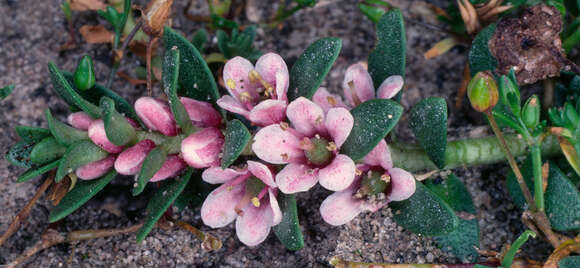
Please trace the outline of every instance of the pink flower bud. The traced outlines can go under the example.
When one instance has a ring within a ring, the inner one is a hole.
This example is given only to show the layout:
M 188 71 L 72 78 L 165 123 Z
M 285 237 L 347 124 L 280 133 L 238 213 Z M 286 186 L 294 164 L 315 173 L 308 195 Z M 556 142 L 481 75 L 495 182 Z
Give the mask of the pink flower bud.
M 203 168 L 213 166 L 219 164 L 219 154 L 221 153 L 224 142 L 224 135 L 216 128 L 206 128 L 191 135 L 184 139 L 181 145 L 181 151 L 183 158 L 187 163 L 189 165 L 196 168 Z
M 86 180 L 90 180 L 98 178 L 102 176 L 108 172 L 113 166 L 115 162 L 115 155 L 111 155 L 99 161 L 92 162 L 88 164 L 82 166 L 76 170 L 76 176 L 81 179 Z
M 70 114 L 67 119 L 68 123 L 75 128 L 82 130 L 88 130 L 89 127 L 93 120 L 89 115 L 83 112 L 76 112 L 71 114 Z
M 161 101 L 155 99 L 151 97 L 140 97 L 135 103 L 135 110 L 137 114 L 143 121 L 146 126 L 151 130 L 158 131 L 167 136 L 173 136 L 177 135 L 177 127 L 172 113 L 168 105 Z
M 150 140 L 143 140 L 132 147 L 125 150 L 119 154 L 114 164 L 115 170 L 119 173 L 125 175 L 134 175 L 138 173 L 141 168 L 143 162 L 149 152 L 156 146 L 154 142 Z
M 189 98 L 185 97 L 181 97 L 180 100 L 184 106 L 191 120 L 195 126 L 202 127 L 219 127 L 221 124 L 221 117 L 219 113 L 213 107 L 210 103 L 199 101 Z
M 126 117 L 126 118 L 128 122 L 133 128 L 137 129 L 141 128 L 141 127 L 138 122 L 131 118 Z
M 107 137 L 104 126 L 103 120 L 99 119 L 93 121 L 90 125 L 88 129 L 88 136 L 93 142 L 104 150 L 111 153 L 118 153 L 123 150 L 123 146 L 118 146 L 111 143 Z
M 160 170 L 156 172 L 152 178 L 151 177 L 150 182 L 154 182 L 164 180 L 168 178 L 173 177 L 183 169 L 188 166 L 187 165 L 178 155 L 169 155 Z

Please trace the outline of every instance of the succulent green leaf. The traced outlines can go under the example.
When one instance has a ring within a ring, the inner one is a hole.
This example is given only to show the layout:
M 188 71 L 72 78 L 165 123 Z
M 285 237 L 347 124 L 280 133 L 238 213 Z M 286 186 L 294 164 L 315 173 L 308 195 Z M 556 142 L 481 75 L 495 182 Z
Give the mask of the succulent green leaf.
M 193 37 L 191 42 L 196 48 L 199 52 L 203 54 L 205 50 L 207 43 L 209 40 L 208 33 L 204 28 L 200 28 L 200 29 L 196 31 Z
M 564 258 L 558 262 L 558 267 L 563 268 L 575 268 L 580 267 L 580 256 L 569 256 L 565 258 Z
M 47 137 L 42 140 L 35 145 L 34 146 L 30 154 L 30 161 L 35 164 L 43 164 L 51 162 L 61 157 L 65 153 L 67 148 L 61 144 L 57 142 L 57 140 L 53 137 Z
M 12 93 L 15 87 L 15 85 L 10 85 L 0 88 L 0 100 L 2 100 L 8 96 Z
M 93 64 L 92 59 L 87 54 L 81 58 L 81 60 L 78 64 L 76 69 L 74 73 L 74 83 L 76 87 L 81 90 L 86 90 L 92 88 L 95 84 L 95 76 Z
M 290 79 L 288 93 L 288 99 L 291 101 L 301 96 L 305 97 L 310 99 L 314 94 L 324 80 L 338 56 L 342 46 L 342 41 L 337 38 L 322 38 L 310 45 L 297 60 L 290 70 Z
M 419 143 L 433 162 L 440 168 L 445 167 L 445 153 L 447 142 L 447 105 L 445 99 L 438 97 L 429 97 L 421 101 L 412 108 L 409 117 L 409 125 L 413 132 Z
M 473 40 L 471 49 L 470 49 L 468 57 L 469 63 L 470 72 L 472 77 L 479 72 L 488 70 L 493 71 L 497 65 L 497 61 L 494 56 L 490 52 L 488 47 L 488 43 L 494 33 L 496 28 L 496 24 L 491 24 L 480 31 Z
M 365 4 L 360 2 L 357 6 L 362 13 L 370 19 L 373 23 L 377 23 L 380 19 L 386 12 L 384 8 L 374 6 Z
M 66 194 L 66 195 L 57 206 L 52 209 L 49 215 L 49 222 L 53 223 L 62 219 L 79 208 L 104 188 L 108 184 L 113 180 L 117 173 L 115 171 L 111 171 L 99 179 L 91 180 L 85 180 L 78 182 L 72 190 Z
M 280 192 L 277 197 L 281 209 L 283 213 L 283 217 L 281 222 L 277 225 L 273 227 L 274 232 L 280 241 L 287 249 L 292 250 L 298 250 L 304 248 L 304 243 L 303 236 L 300 229 L 297 210 L 295 196 L 291 194 L 289 195 Z
M 180 51 L 175 47 L 166 52 L 162 66 L 163 70 L 162 75 L 164 92 L 168 97 L 171 110 L 178 125 L 185 134 L 189 135 L 195 131 L 194 127 L 185 108 L 177 95 L 178 81 L 180 69 Z
M 35 144 L 35 143 L 27 141 L 21 141 L 12 146 L 6 155 L 6 160 L 12 164 L 19 167 L 30 168 L 33 166 L 30 160 L 30 154 Z
M 429 180 L 425 181 L 425 186 L 438 196 L 444 201 L 454 210 L 458 212 L 466 212 L 472 214 L 476 213 L 474 204 L 471 196 L 469 192 L 463 183 L 453 174 L 451 174 L 444 180 L 440 182 L 433 180 Z
M 394 75 L 399 75 L 405 78 L 406 52 L 406 42 L 405 29 L 403 17 L 399 9 L 392 9 L 381 17 L 378 22 L 376 28 L 377 42 L 374 50 L 369 54 L 368 63 L 368 68 L 374 84 L 375 88 L 379 88 L 380 84 L 387 78 Z
M 452 208 L 444 201 L 421 183 L 417 181 L 415 193 L 409 199 L 402 201 L 394 201 L 389 204 L 394 215 L 393 218 L 395 222 L 404 228 L 414 233 L 429 236 L 433 236 L 447 234 L 451 232 L 457 228 L 459 224 L 459 220 Z
M 74 144 L 69 147 L 62 158 L 62 160 L 59 165 L 57 171 L 55 178 L 55 182 L 58 182 L 65 176 L 69 173 L 86 164 L 96 161 L 101 160 L 108 156 L 108 153 L 93 143 L 89 140 L 84 140 Z
M 137 186 L 133 188 L 132 194 L 135 196 L 140 194 L 144 190 L 146 185 L 150 179 L 154 176 L 157 171 L 159 171 L 165 162 L 167 155 L 165 151 L 160 148 L 162 147 L 156 147 L 150 151 L 144 160 L 142 167 L 139 174 L 137 178 Z
M 17 182 L 20 183 L 28 181 L 49 171 L 54 169 L 58 167 L 60 160 L 57 160 L 53 162 L 41 167 L 37 168 L 32 168 L 28 170 L 17 178 Z
M 65 77 L 62 72 L 58 69 L 54 63 L 49 62 L 48 66 L 53 87 L 57 94 L 66 102 L 70 105 L 78 108 L 82 110 L 86 113 L 93 118 L 99 118 L 101 113 L 99 107 L 90 102 L 85 99 L 76 91 L 73 88 L 69 82 Z
M 151 232 L 156 223 L 185 188 L 189 181 L 194 169 L 188 168 L 181 177 L 165 184 L 156 192 L 150 200 L 147 206 L 147 214 L 144 225 L 142 227 L 137 233 L 136 238 L 138 243 L 144 240 L 147 235 Z
M 222 169 L 229 167 L 240 155 L 244 150 L 250 141 L 251 137 L 251 134 L 244 124 L 240 120 L 234 119 L 228 123 L 226 128 L 225 135 L 225 141 L 222 160 L 221 165 Z
M 123 146 L 134 140 L 136 133 L 135 129 L 133 127 L 123 115 L 116 111 L 114 102 L 111 98 L 103 97 L 101 101 L 100 106 L 102 110 L 105 131 L 108 139 L 112 143 L 119 146 Z
M 45 113 L 46 114 L 47 122 L 50 131 L 55 138 L 58 142 L 64 145 L 70 145 L 81 140 L 88 139 L 88 135 L 86 131 L 79 130 L 63 123 L 55 119 L 48 108 Z
M 180 52 L 179 82 L 182 90 L 181 95 L 200 100 L 207 101 L 208 97 L 212 98 L 215 101 L 220 97 L 214 77 L 210 69 L 197 49 L 186 39 L 178 33 L 170 28 L 166 27 L 163 34 L 163 41 L 165 47 L 165 51 L 170 51 L 173 47 L 177 47 Z
M 49 129 L 34 127 L 21 125 L 16 127 L 15 126 L 15 130 L 18 135 L 22 140 L 31 142 L 35 143 L 49 136 L 51 136 L 51 133 Z
M 383 139 L 396 124 L 402 115 L 403 109 L 401 105 L 394 101 L 386 99 L 374 99 L 363 103 L 350 111 L 354 118 L 354 125 L 349 136 L 341 148 L 341 152 L 349 156 L 354 160 L 358 160 L 363 158 L 367 154 Z

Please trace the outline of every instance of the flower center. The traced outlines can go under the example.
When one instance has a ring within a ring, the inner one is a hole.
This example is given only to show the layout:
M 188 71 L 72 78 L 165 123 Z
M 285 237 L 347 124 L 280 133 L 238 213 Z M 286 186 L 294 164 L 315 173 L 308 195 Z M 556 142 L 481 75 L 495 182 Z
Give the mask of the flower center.
M 309 161 L 311 163 L 318 166 L 326 165 L 331 161 L 333 156 L 333 152 L 337 150 L 337 148 L 334 142 L 329 142 L 326 138 L 321 138 L 318 134 L 311 138 L 304 137 L 300 144 L 300 148 L 305 151 L 305 155 Z
M 268 191 L 268 187 L 259 179 L 253 176 L 246 180 L 246 190 L 244 195 L 240 201 L 236 204 L 235 209 L 236 213 L 241 216 L 243 215 L 243 209 L 250 203 L 256 207 L 258 207 L 261 205 L 260 201 L 265 195 Z
M 364 196 L 371 196 L 386 192 L 391 177 L 386 173 L 381 173 L 383 172 L 369 170 L 362 180 L 359 190 L 357 191 L 357 195 L 361 197 Z
M 257 71 L 253 70 L 249 72 L 249 78 L 251 82 L 259 82 L 264 88 L 264 93 L 265 97 L 272 97 L 274 100 L 276 97 L 276 93 L 273 86 L 260 75 Z

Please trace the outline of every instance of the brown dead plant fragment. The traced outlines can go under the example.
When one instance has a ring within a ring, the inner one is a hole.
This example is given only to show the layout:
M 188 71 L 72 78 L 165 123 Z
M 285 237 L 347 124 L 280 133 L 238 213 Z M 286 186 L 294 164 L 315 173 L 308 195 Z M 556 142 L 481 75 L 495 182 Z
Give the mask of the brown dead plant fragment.
M 79 31 L 83 38 L 87 43 L 92 44 L 109 43 L 113 42 L 114 34 L 108 30 L 102 25 L 84 25 L 80 27 Z
M 485 3 L 475 6 L 471 4 L 469 0 L 457 0 L 458 7 L 462 18 L 466 27 L 467 33 L 471 35 L 475 34 L 481 30 L 485 26 L 496 20 L 497 15 L 512 8 L 511 4 L 501 5 L 505 1 L 497 0 L 490 0 Z
M 558 262 L 562 259 L 566 257 L 571 253 L 580 250 L 580 235 L 575 238 L 567 240 L 557 247 L 544 264 L 543 268 L 558 268 Z
M 144 14 L 143 19 L 145 22 L 143 26 L 143 30 L 150 36 L 162 36 L 163 28 L 167 21 L 171 13 L 171 8 L 174 0 L 153 0 L 149 2 L 149 3 Z
M 562 21 L 561 16 L 556 8 L 543 5 L 536 5 L 523 11 L 522 15 L 518 17 L 502 19 L 498 22 L 496 30 L 493 36 L 488 43 L 490 51 L 498 61 L 497 72 L 500 74 L 507 74 L 511 68 L 514 68 L 519 85 L 529 84 L 552 77 L 559 76 L 560 71 L 564 68 L 571 69 L 578 69 L 575 65 L 565 58 L 559 35 L 562 29 Z
M 548 184 L 549 168 L 549 163 L 547 162 L 542 165 L 542 182 L 543 192 L 545 192 Z
M 68 0 L 70 5 L 71 10 L 76 11 L 90 11 L 105 10 L 106 8 L 106 4 L 101 0 Z

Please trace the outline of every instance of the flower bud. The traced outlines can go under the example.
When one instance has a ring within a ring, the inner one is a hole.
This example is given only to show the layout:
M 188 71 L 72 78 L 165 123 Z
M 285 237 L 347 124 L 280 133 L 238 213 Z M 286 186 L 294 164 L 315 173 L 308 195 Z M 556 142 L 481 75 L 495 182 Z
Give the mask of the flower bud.
M 476 110 L 480 112 L 487 112 L 491 110 L 497 104 L 498 100 L 498 90 L 497 85 L 491 73 L 487 72 L 478 72 L 472 79 L 469 84 L 467 89 L 468 97 L 471 103 L 472 107 Z
M 181 145 L 181 151 L 183 159 L 191 166 L 197 168 L 203 168 L 215 165 L 219 165 L 219 154 L 221 153 L 224 142 L 224 135 L 216 128 L 206 128 L 194 133 L 184 139 Z
M 167 104 L 151 97 L 140 97 L 135 103 L 135 110 L 137 114 L 142 120 L 145 125 L 151 130 L 158 131 L 167 136 L 173 136 L 177 135 L 177 128 L 172 112 Z
M 76 176 L 81 179 L 86 180 L 90 180 L 98 178 L 102 176 L 108 172 L 113 166 L 115 162 L 115 155 L 111 155 L 99 161 L 92 162 L 82 166 L 76 170 Z
M 89 137 L 93 142 L 104 150 L 110 153 L 118 153 L 123 150 L 123 146 L 118 146 L 112 143 L 107 137 L 104 125 L 104 120 L 99 119 L 92 122 L 89 127 L 88 132 Z
M 172 156 L 168 156 L 166 160 L 162 166 L 154 175 L 150 180 L 150 182 L 154 182 L 164 180 L 171 177 L 175 176 L 180 171 L 186 167 L 187 167 L 187 165 L 179 156 L 175 155 L 170 155 Z
M 143 27 L 143 30 L 150 35 L 156 36 L 160 36 L 163 31 L 164 26 L 171 13 L 171 7 L 173 3 L 173 0 L 152 0 L 147 7 L 144 18 L 145 23 Z
M 74 73 L 74 83 L 77 88 L 81 90 L 86 90 L 92 88 L 95 84 L 95 77 L 92 59 L 88 55 L 84 55 L 81 59 Z
M 72 126 L 75 128 L 82 130 L 88 130 L 89 127 L 93 120 L 89 115 L 84 112 L 77 112 L 70 114 L 67 118 L 67 122 Z
M 200 127 L 219 127 L 221 124 L 221 117 L 218 111 L 216 111 L 210 103 L 200 101 L 185 97 L 181 97 L 180 100 L 184 106 L 191 120 L 195 126 Z
M 539 100 L 537 96 L 538 95 L 532 95 L 527 101 L 524 105 L 523 107 L 522 114 L 522 119 L 524 123 L 527 128 L 532 129 L 536 127 L 539 123 L 540 119 L 540 109 Z
M 150 151 L 156 146 L 154 142 L 147 139 L 148 140 L 143 140 L 132 147 L 125 150 L 119 154 L 114 164 L 115 170 L 119 173 L 125 175 L 133 175 L 137 174 L 140 170 L 143 162 Z

